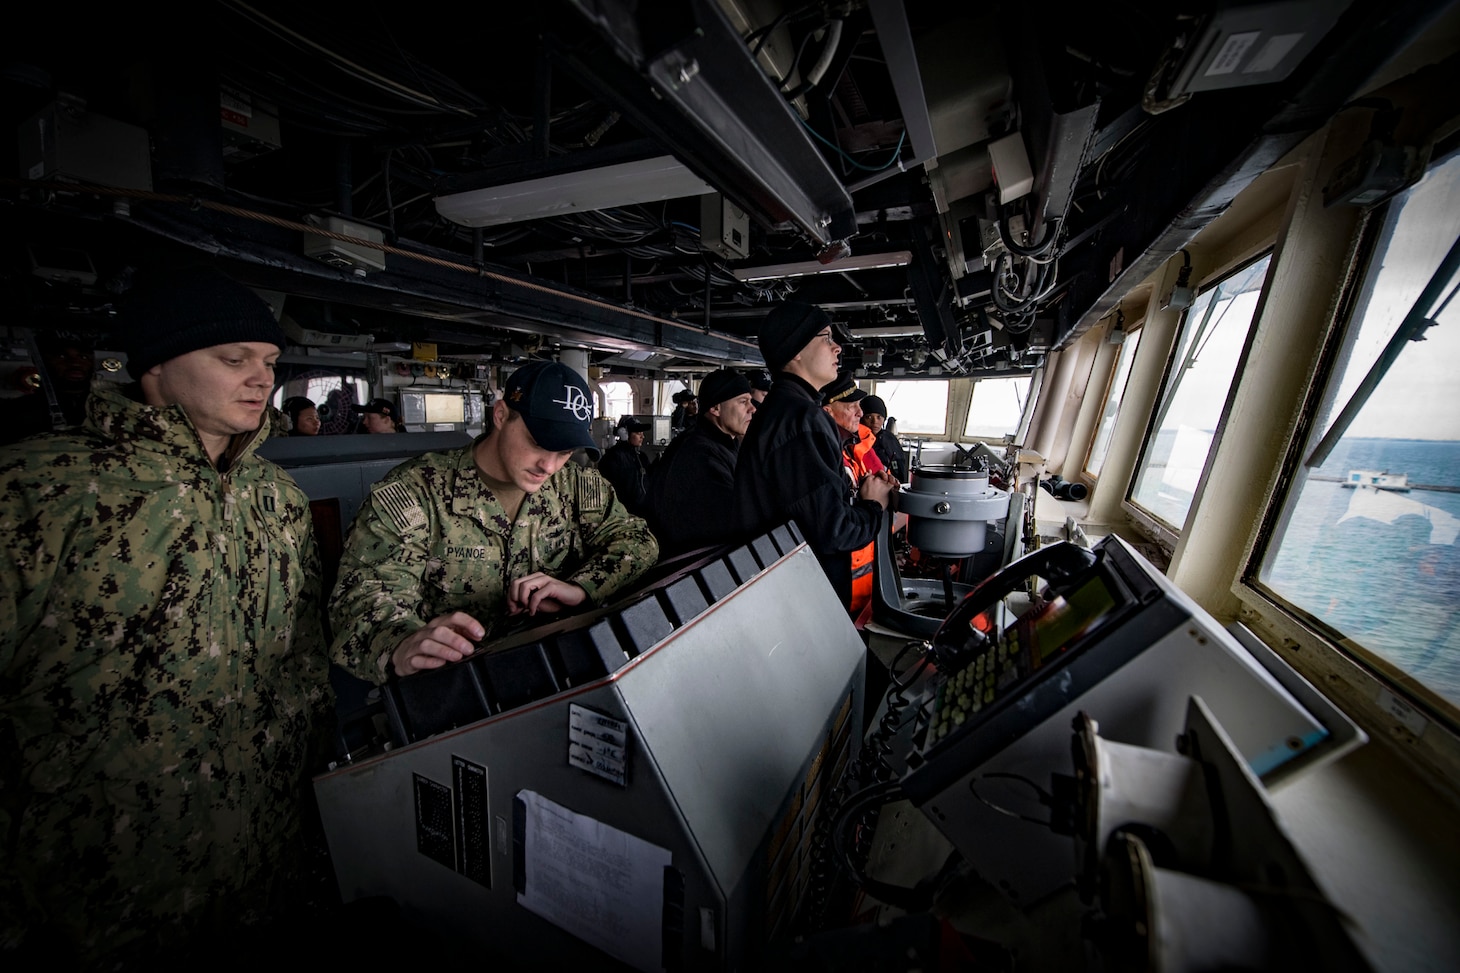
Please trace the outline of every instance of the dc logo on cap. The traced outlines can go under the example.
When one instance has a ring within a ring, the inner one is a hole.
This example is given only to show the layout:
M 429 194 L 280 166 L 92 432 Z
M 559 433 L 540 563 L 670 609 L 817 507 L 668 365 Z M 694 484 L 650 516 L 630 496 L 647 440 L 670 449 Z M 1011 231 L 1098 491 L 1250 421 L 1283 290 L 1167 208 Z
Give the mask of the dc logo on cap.
M 568 385 L 564 388 L 566 399 L 560 400 L 552 400 L 557 404 L 562 405 L 565 411 L 570 411 L 579 422 L 590 420 L 592 413 L 591 404 L 583 390 L 575 386 Z

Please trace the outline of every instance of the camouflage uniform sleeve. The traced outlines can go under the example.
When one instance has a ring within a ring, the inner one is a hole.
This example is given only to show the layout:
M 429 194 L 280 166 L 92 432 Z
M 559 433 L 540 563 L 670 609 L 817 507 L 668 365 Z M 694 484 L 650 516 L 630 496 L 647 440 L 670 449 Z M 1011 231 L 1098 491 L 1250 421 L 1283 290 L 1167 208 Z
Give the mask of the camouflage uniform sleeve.
M 428 556 L 428 514 L 421 484 L 410 478 L 388 476 L 374 487 L 353 521 L 343 549 L 337 583 L 329 604 L 329 617 L 334 633 L 331 660 L 359 678 L 376 683 L 385 681 L 390 653 L 403 639 L 426 625 L 420 614 L 424 566 Z
M 311 519 L 305 518 L 300 525 L 303 533 L 299 559 L 305 570 L 306 586 L 301 595 L 294 626 L 294 641 L 300 645 L 311 660 L 317 660 L 322 670 L 327 668 L 327 653 L 328 645 L 325 633 L 324 596 L 321 583 L 323 569 Z
M 40 622 L 52 578 L 59 565 L 56 553 L 64 550 L 71 525 L 68 517 L 49 517 L 64 502 L 67 515 L 84 516 L 75 491 L 62 491 L 48 481 L 48 473 L 31 474 L 22 453 L 6 451 L 0 476 L 0 686 L 23 685 L 26 665 L 30 664 L 23 651 L 35 626 Z M 90 495 L 79 502 L 89 508 Z
M 316 738 L 312 745 L 312 755 L 321 755 L 332 736 L 334 711 L 333 693 L 325 691 L 329 688 L 329 648 L 322 583 L 323 567 L 306 496 L 299 490 L 299 509 L 303 512 L 298 525 L 301 532 L 300 559 L 304 571 L 305 583 L 295 610 L 291 642 L 299 648 L 299 657 L 303 662 L 305 686 L 320 688 L 313 696 L 315 707 L 312 724 L 316 729 Z
M 586 555 L 583 565 L 566 580 L 583 588 L 594 605 L 601 605 L 618 593 L 630 587 L 657 562 L 658 543 L 644 520 L 630 513 L 608 484 L 595 469 L 578 470 L 573 483 L 575 494 L 572 500 Z
M 34 922 L 41 922 L 40 908 L 15 862 L 15 836 L 19 834 L 29 789 L 15 717 L 16 710 L 35 709 L 35 704 L 22 695 L 42 664 L 34 648 L 36 628 L 43 623 L 47 598 L 74 521 L 84 520 L 94 504 L 94 494 L 60 489 L 48 462 L 32 462 L 19 446 L 0 450 L 0 783 L 0 922 L 0 941 L 7 941 Z

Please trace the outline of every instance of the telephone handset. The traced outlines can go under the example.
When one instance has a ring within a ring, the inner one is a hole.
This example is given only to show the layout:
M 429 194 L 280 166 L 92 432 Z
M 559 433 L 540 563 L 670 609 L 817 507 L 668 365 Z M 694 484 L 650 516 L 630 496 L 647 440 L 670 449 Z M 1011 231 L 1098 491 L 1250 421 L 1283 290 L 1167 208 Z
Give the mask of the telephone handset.
M 1119 612 L 1119 605 L 1126 600 L 1101 565 L 1104 555 L 1062 540 L 1016 560 L 975 588 L 955 607 L 936 632 L 927 652 L 941 675 L 930 685 L 929 717 L 922 743 L 922 755 L 928 757 L 953 746 L 1000 717 L 1012 702 L 1030 692 L 1087 646 L 1093 633 Z M 1033 577 L 1044 579 L 1045 587 L 1009 622 L 1002 602 Z
M 1041 548 L 1013 562 L 981 583 L 962 600 L 945 619 L 933 637 L 929 652 L 936 667 L 946 674 L 956 673 L 964 668 L 1001 636 L 1001 627 L 996 613 L 1003 600 L 1033 577 L 1044 578 L 1051 593 L 1058 594 L 1076 586 L 1098 562 L 1098 556 L 1091 551 L 1065 540 Z

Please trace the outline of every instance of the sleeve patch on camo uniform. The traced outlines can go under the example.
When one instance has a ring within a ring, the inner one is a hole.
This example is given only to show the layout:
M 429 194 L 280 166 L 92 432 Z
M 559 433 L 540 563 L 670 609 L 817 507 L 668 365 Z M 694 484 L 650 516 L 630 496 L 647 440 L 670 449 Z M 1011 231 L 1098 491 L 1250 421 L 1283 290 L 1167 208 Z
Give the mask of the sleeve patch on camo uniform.
M 577 478 L 577 497 L 579 509 L 584 512 L 595 513 L 601 513 L 607 506 L 608 501 L 606 480 L 597 471 L 587 470 Z
M 373 493 L 376 503 L 402 533 L 425 526 L 427 522 L 426 515 L 419 502 L 402 483 L 392 483 L 376 489 Z

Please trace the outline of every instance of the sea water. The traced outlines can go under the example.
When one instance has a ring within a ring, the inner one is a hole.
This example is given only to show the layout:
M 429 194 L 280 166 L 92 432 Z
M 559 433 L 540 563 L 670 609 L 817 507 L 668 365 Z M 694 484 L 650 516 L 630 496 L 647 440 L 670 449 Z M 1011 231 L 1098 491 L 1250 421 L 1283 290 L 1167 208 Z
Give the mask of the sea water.
M 1460 545 L 1460 493 L 1418 488 L 1425 485 L 1460 489 L 1460 442 L 1354 438 L 1341 440 L 1319 470 L 1311 471 L 1286 526 L 1271 546 L 1263 579 L 1278 594 L 1372 652 L 1404 670 L 1454 704 L 1460 705 Z M 1351 469 L 1406 474 L 1412 489 L 1406 493 L 1342 486 Z

